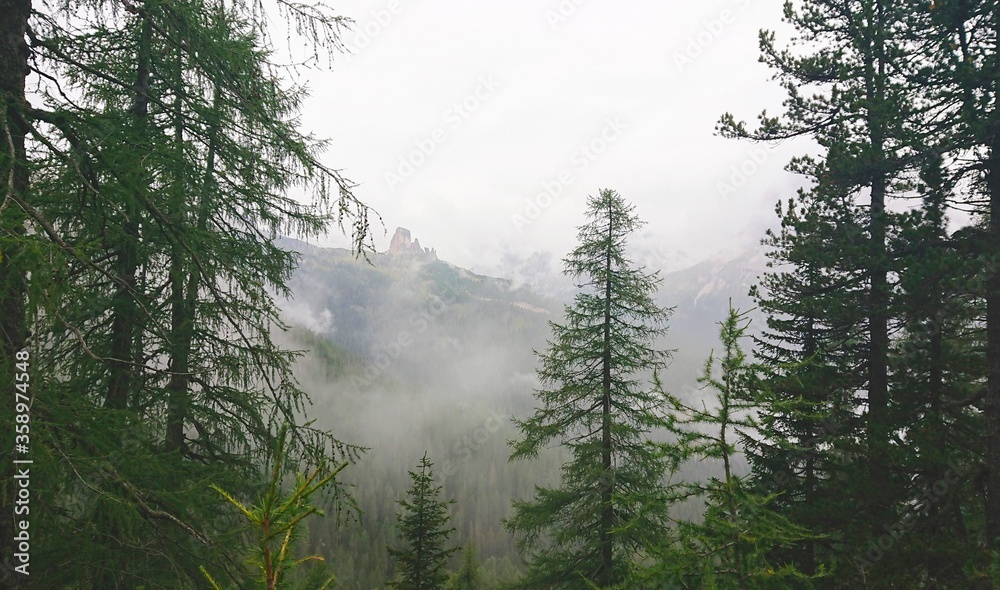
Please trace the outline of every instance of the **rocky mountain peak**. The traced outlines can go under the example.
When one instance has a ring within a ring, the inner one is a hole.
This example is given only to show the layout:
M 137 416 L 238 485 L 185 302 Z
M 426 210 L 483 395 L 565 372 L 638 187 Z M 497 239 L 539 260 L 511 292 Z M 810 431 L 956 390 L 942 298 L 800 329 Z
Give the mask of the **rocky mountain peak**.
M 436 250 L 432 248 L 424 248 L 420 246 L 419 240 L 411 238 L 410 230 L 398 226 L 391 240 L 387 254 L 394 256 L 408 256 L 415 255 L 433 260 L 437 260 Z

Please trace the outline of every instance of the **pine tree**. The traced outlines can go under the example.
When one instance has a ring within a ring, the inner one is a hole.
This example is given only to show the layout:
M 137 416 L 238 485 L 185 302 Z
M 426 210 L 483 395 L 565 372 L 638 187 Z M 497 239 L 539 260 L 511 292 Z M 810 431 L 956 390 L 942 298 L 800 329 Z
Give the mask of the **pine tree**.
M 894 342 L 891 364 L 900 411 L 905 413 L 907 454 L 899 467 L 906 472 L 910 483 L 908 509 L 904 514 L 906 533 L 897 539 L 898 547 L 885 566 L 898 586 L 917 585 L 921 579 L 933 579 L 942 587 L 962 588 L 970 584 L 967 574 L 972 567 L 986 568 L 987 556 L 979 543 L 984 497 L 971 475 L 980 469 L 986 448 L 981 436 L 986 426 L 982 411 L 972 402 L 980 397 L 986 374 L 985 357 L 986 345 L 976 321 L 983 316 L 983 303 L 967 280 L 979 272 L 978 260 L 960 256 L 955 232 L 949 232 L 946 205 L 954 189 L 952 176 L 944 169 L 941 157 L 928 163 L 921 175 L 922 205 L 905 215 L 896 248 L 905 262 L 900 279 L 900 335 Z
M 388 548 L 390 555 L 396 559 L 397 579 L 389 584 L 400 590 L 442 590 L 448 579 L 447 560 L 458 548 L 447 546 L 448 537 L 456 530 L 450 526 L 449 505 L 454 502 L 440 499 L 442 486 L 435 485 L 432 470 L 433 464 L 425 453 L 419 463 L 417 471 L 408 472 L 412 486 L 408 492 L 408 499 L 399 500 L 400 510 L 396 516 L 402 545 Z
M 928 113 L 927 133 L 938 139 L 931 145 L 943 156 L 948 184 L 962 188 L 947 196 L 948 206 L 958 202 L 961 209 L 974 212 L 977 221 L 963 229 L 962 235 L 954 235 L 954 242 L 961 259 L 978 261 L 975 273 L 966 276 L 965 283 L 976 285 L 975 295 L 983 304 L 980 320 L 984 323 L 986 336 L 985 358 L 987 375 L 981 403 L 976 407 L 985 414 L 985 503 L 986 537 L 995 550 L 1000 534 L 1000 135 L 996 132 L 1000 121 L 1000 8 L 993 2 L 975 0 L 966 2 L 910 2 L 914 41 L 925 48 L 926 57 L 914 78 L 921 84 Z
M 822 158 L 797 157 L 788 168 L 805 175 L 813 186 L 779 208 L 783 223 L 779 233 L 771 236 L 774 264 L 791 266 L 769 274 L 757 303 L 770 318 L 762 349 L 772 365 L 780 368 L 785 404 L 801 398 L 805 403 L 780 417 L 775 426 L 792 434 L 791 445 L 803 449 L 787 469 L 779 456 L 770 464 L 790 478 L 783 486 L 803 493 L 788 501 L 812 503 L 803 509 L 823 521 L 821 532 L 835 533 L 830 546 L 846 560 L 858 546 L 879 536 L 894 523 L 904 502 L 906 483 L 896 467 L 901 451 L 894 434 L 901 428 L 889 394 L 893 391 L 889 362 L 899 266 L 888 245 L 898 231 L 898 217 L 889 206 L 924 157 L 924 139 L 919 130 L 920 114 L 914 98 L 919 88 L 906 76 L 917 59 L 901 32 L 906 29 L 907 11 L 901 4 L 879 0 L 786 2 L 784 18 L 795 28 L 794 49 L 778 49 L 773 32 L 760 33 L 762 60 L 772 67 L 788 94 L 783 118 L 760 114 L 758 129 L 752 131 L 725 114 L 718 129 L 725 135 L 764 141 L 801 136 L 812 137 L 822 148 Z M 806 572 L 816 563 L 815 546 L 806 546 L 800 556 Z M 816 486 L 825 477 L 835 495 L 823 502 Z M 780 449 L 780 438 L 763 442 Z M 817 472 L 837 465 L 838 474 Z M 848 488 L 862 501 L 848 500 Z M 768 481 L 780 476 L 780 472 L 762 476 Z
M 538 376 L 544 388 L 534 394 L 540 405 L 531 417 L 516 422 L 522 438 L 512 443 L 511 460 L 533 458 L 553 442 L 565 446 L 573 457 L 563 467 L 561 488 L 536 487 L 534 500 L 517 501 L 506 527 L 518 537 L 518 547 L 528 560 L 528 568 L 520 585 L 527 588 L 581 588 L 588 584 L 605 589 L 621 583 L 666 530 L 667 498 L 661 481 L 672 465 L 667 446 L 652 443 L 647 436 L 652 429 L 667 426 L 663 394 L 642 379 L 665 366 L 669 353 L 655 348 L 656 339 L 664 334 L 670 310 L 659 307 L 652 298 L 660 281 L 658 275 L 633 266 L 626 253 L 626 239 L 642 225 L 631 206 L 616 191 L 604 189 L 587 200 L 587 223 L 579 228 L 579 244 L 564 261 L 565 271 L 582 289 L 565 309 L 565 323 L 550 323 L 553 335 L 544 354 L 540 354 Z

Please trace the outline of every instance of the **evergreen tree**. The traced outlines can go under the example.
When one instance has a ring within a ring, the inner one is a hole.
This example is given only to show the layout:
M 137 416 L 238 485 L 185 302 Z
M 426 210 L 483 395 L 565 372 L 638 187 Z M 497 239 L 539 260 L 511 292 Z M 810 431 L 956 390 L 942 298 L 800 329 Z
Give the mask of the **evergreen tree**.
M 947 183 L 960 189 L 946 196 L 945 204 L 953 205 L 957 202 L 962 210 L 973 212 L 977 220 L 952 237 L 959 257 L 977 262 L 974 272 L 966 275 L 965 282 L 982 305 L 980 320 L 985 326 L 985 360 L 986 376 L 981 403 L 973 404 L 986 415 L 986 425 L 983 438 L 985 449 L 985 535 L 993 549 L 1000 536 L 1000 133 L 996 132 L 1000 124 L 1000 5 L 984 0 L 961 2 L 909 2 L 913 41 L 927 52 L 913 79 L 921 85 L 928 115 L 927 132 L 938 139 L 932 145 L 943 157 Z
M 528 559 L 528 568 L 520 586 L 536 588 L 580 588 L 588 584 L 605 589 L 621 583 L 666 530 L 667 496 L 662 481 L 665 473 L 673 467 L 667 446 L 652 443 L 646 436 L 652 429 L 667 426 L 663 393 L 643 381 L 643 376 L 663 368 L 669 353 L 655 348 L 656 339 L 664 334 L 670 310 L 659 307 L 652 298 L 660 282 L 658 275 L 633 266 L 626 254 L 626 240 L 643 225 L 619 193 L 606 189 L 587 199 L 587 223 L 579 229 L 579 244 L 565 260 L 565 271 L 582 289 L 565 309 L 565 323 L 550 323 L 553 335 L 546 352 L 540 356 L 539 378 L 544 388 L 534 394 L 540 405 L 531 417 L 516 422 L 522 438 L 512 443 L 511 460 L 533 458 L 553 442 L 566 447 L 573 457 L 563 466 L 561 488 L 536 487 L 534 500 L 517 501 L 506 527 L 518 537 L 518 548 Z
M 985 342 L 976 322 L 983 314 L 981 298 L 969 288 L 968 277 L 976 276 L 978 259 L 961 257 L 955 234 L 948 231 L 945 204 L 953 189 L 951 176 L 944 171 L 942 158 L 928 162 L 921 176 L 922 205 L 905 215 L 896 249 L 905 263 L 900 279 L 901 334 L 894 342 L 891 365 L 897 387 L 893 394 L 899 401 L 909 451 L 900 467 L 910 476 L 909 507 L 900 519 L 905 523 L 905 535 L 899 535 L 893 555 L 887 557 L 887 567 L 897 585 L 917 586 L 921 580 L 931 579 L 941 588 L 963 588 L 970 584 L 969 571 L 987 566 L 987 556 L 977 538 L 981 529 L 983 494 L 970 475 L 980 470 L 986 447 L 980 433 L 986 429 L 983 413 L 972 401 L 980 397 L 985 373 Z
M 857 283 L 857 273 L 844 269 L 839 261 L 852 261 L 864 255 L 858 251 L 862 231 L 856 222 L 858 211 L 848 203 L 825 202 L 803 193 L 801 201 L 792 199 L 777 208 L 782 220 L 780 231 L 769 231 L 765 244 L 773 248 L 769 254 L 775 267 L 794 261 L 794 268 L 767 273 L 752 293 L 767 318 L 767 328 L 755 339 L 757 359 L 765 368 L 764 382 L 756 397 L 759 436 L 747 441 L 746 450 L 754 478 L 753 486 L 760 494 L 778 494 L 773 505 L 776 511 L 819 536 L 778 551 L 777 562 L 791 565 L 808 576 L 817 573 L 820 564 L 836 562 L 844 537 L 854 534 L 866 537 L 866 532 L 848 532 L 856 521 L 856 496 L 868 488 L 863 443 L 864 428 L 857 411 L 856 392 L 864 381 L 862 357 L 865 353 L 864 320 L 857 302 L 864 298 L 864 286 Z
M 795 522 L 824 535 L 778 553 L 807 573 L 825 561 L 839 572 L 827 585 L 963 588 L 984 579 L 989 543 L 1000 531 L 1000 395 L 1000 319 L 998 259 L 1000 163 L 997 153 L 997 45 L 1000 11 L 993 2 L 806 1 L 786 4 L 785 15 L 808 50 L 778 51 L 772 33 L 761 33 L 762 58 L 775 69 L 789 93 L 785 118 L 761 116 L 759 129 L 751 131 L 727 115 L 720 128 L 724 134 L 762 140 L 808 134 L 823 147 L 822 159 L 798 158 L 789 168 L 806 174 L 814 186 L 779 206 L 782 228 L 767 237 L 774 266 L 788 266 L 765 275 L 755 297 L 770 319 L 756 351 L 771 369 L 761 412 L 761 438 L 747 446 L 757 487 L 781 491 L 774 505 Z M 951 232 L 947 209 L 956 205 L 974 214 L 972 224 Z M 889 212 L 893 197 L 922 198 L 905 213 Z
M 773 426 L 789 435 L 790 448 L 781 449 L 781 438 L 762 441 L 793 460 L 777 457 L 767 460 L 764 447 L 755 466 L 765 483 L 782 478 L 781 488 L 801 492 L 787 497 L 789 502 L 810 502 L 801 512 L 823 522 L 817 533 L 830 533 L 831 548 L 847 561 L 851 553 L 895 523 L 905 500 L 907 482 L 897 468 L 902 450 L 895 435 L 901 426 L 890 395 L 894 389 L 889 368 L 890 336 L 895 328 L 898 261 L 889 248 L 900 222 L 889 206 L 925 155 L 914 98 L 919 89 L 906 75 L 917 59 L 903 37 L 908 15 L 902 4 L 878 0 L 786 2 L 784 18 L 796 29 L 795 49 L 778 49 L 773 32 L 761 32 L 761 59 L 772 67 L 788 94 L 784 117 L 760 115 L 758 128 L 752 131 L 726 114 L 718 127 L 724 135 L 764 141 L 800 136 L 812 137 L 822 147 L 822 159 L 796 158 L 789 169 L 806 175 L 813 186 L 779 208 L 781 231 L 769 237 L 775 265 L 790 265 L 766 277 L 757 304 L 769 317 L 769 329 L 762 339 L 762 354 L 779 372 L 774 410 L 782 411 Z M 817 564 L 816 546 L 810 542 L 796 558 L 807 573 Z M 828 484 L 834 495 L 822 502 L 818 486 Z
M 432 469 L 433 465 L 425 452 L 418 465 L 418 471 L 408 472 L 412 484 L 408 494 L 409 499 L 403 499 L 398 502 L 401 509 L 396 516 L 402 545 L 388 548 L 390 555 L 396 559 L 397 578 L 389 586 L 402 590 L 442 590 L 448 579 L 447 560 L 458 548 L 446 546 L 448 539 L 455 529 L 449 526 L 449 504 L 454 502 L 440 499 L 442 486 L 434 484 Z

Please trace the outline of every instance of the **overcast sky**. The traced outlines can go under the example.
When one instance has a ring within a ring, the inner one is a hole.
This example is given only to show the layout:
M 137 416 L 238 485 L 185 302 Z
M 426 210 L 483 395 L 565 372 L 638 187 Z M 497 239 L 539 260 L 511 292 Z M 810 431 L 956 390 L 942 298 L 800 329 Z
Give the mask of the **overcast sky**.
M 482 272 L 502 272 L 501 261 L 547 251 L 557 260 L 575 246 L 576 227 L 582 223 L 586 196 L 604 187 L 616 189 L 637 206 L 637 214 L 648 223 L 635 245 L 654 256 L 646 261 L 667 271 L 686 266 L 721 251 L 751 247 L 774 222 L 774 202 L 793 194 L 802 180 L 782 171 L 790 156 L 806 148 L 802 144 L 756 145 L 714 136 L 714 123 L 726 110 L 748 120 L 764 108 L 777 113 L 783 94 L 758 58 L 758 29 L 780 27 L 781 0 L 704 0 L 697 2 L 655 2 L 647 0 L 519 0 L 488 2 L 463 0 L 347 0 L 332 7 L 357 22 L 344 39 L 354 55 L 336 60 L 330 69 L 307 72 L 310 94 L 302 118 L 304 127 L 332 141 L 324 159 L 360 185 L 355 194 L 382 213 L 388 234 L 377 228 L 376 247 L 384 251 L 396 226 L 408 227 L 424 246 L 435 247 L 441 259 Z M 346 238 L 333 235 L 319 244 L 345 246 Z

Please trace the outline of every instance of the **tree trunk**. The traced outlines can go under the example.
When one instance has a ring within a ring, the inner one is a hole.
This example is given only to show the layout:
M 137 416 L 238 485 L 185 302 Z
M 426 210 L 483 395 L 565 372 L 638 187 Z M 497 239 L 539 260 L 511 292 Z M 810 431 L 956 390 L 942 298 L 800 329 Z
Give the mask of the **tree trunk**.
M 746 590 L 746 584 L 743 563 L 740 529 L 740 522 L 738 513 L 727 439 L 727 431 L 729 426 L 730 406 L 732 391 L 732 376 L 729 372 L 732 360 L 732 343 L 725 342 L 726 350 L 723 366 L 724 389 L 722 393 L 722 406 L 720 410 L 721 423 L 720 428 L 720 443 L 722 454 L 727 500 L 728 517 L 733 528 L 732 546 L 734 571 L 737 577 L 737 583 L 740 590 Z M 733 336 L 727 333 L 726 338 L 730 338 Z
M 883 21 L 882 2 L 876 1 L 874 7 L 871 50 L 867 57 L 868 131 L 871 144 L 871 158 L 868 163 L 871 171 L 870 244 L 868 259 L 870 284 L 868 307 L 869 348 L 867 357 L 868 421 L 867 430 L 869 458 L 868 469 L 872 487 L 872 526 L 880 530 L 888 508 L 887 485 L 887 446 L 889 431 L 887 412 L 888 406 L 888 295 L 887 272 L 885 267 L 887 222 L 886 215 L 886 197 L 887 189 L 884 124 L 886 116 L 885 87 L 885 60 L 881 26 Z
M 816 458 L 818 454 L 817 450 L 821 443 L 817 434 L 823 428 L 816 428 L 811 420 L 807 420 L 803 435 L 803 440 L 806 451 L 804 474 L 803 505 L 810 507 L 814 506 L 817 484 L 815 469 Z M 816 541 L 810 537 L 803 545 L 804 557 L 801 569 L 806 576 L 816 575 Z M 809 327 L 805 336 L 803 350 L 803 357 L 809 359 L 816 354 L 818 346 L 816 335 L 817 318 L 809 317 Z M 820 402 L 810 380 L 810 389 L 807 394 L 810 402 Z M 809 275 L 810 280 L 816 280 L 811 269 Z M 814 412 L 815 408 L 810 408 L 810 412 Z
M 0 139 L 0 278 L 0 393 L 3 397 L 0 413 L 0 450 L 2 493 L 0 497 L 0 587 L 14 590 L 27 587 L 28 576 L 16 572 L 14 568 L 18 563 L 13 556 L 17 552 L 14 514 L 16 495 L 13 464 L 14 418 L 13 414 L 15 394 L 13 373 L 16 353 L 25 347 L 27 336 L 25 309 L 27 268 L 18 243 L 24 236 L 24 213 L 7 197 L 12 193 L 26 199 L 29 186 L 29 175 L 26 163 L 25 142 L 26 130 L 17 122 L 22 118 L 13 115 L 26 107 L 25 88 L 29 50 L 25 38 L 31 6 L 30 0 L 0 0 L 0 95 L 4 109 Z
M 180 450 L 184 443 L 183 429 L 190 397 L 190 359 L 194 338 L 194 330 L 198 315 L 198 294 L 202 281 L 201 270 L 192 259 L 189 272 L 185 272 L 183 260 L 183 249 L 178 243 L 172 252 L 171 285 L 171 378 L 168 384 L 169 402 L 166 435 L 166 447 L 168 451 Z M 199 235 L 207 230 L 212 204 L 211 197 L 214 189 L 215 159 L 218 128 L 213 124 L 209 130 L 209 138 L 204 177 L 201 182 L 195 227 Z M 185 223 L 185 198 L 189 193 L 182 184 L 175 198 L 175 217 L 178 223 Z M 176 125 L 178 149 L 183 149 L 182 140 L 181 117 L 178 111 Z M 216 87 L 212 106 L 219 109 L 221 101 L 221 91 Z
M 140 357 L 135 349 L 136 334 L 140 332 L 137 297 L 137 277 L 140 263 L 139 246 L 139 216 L 142 209 L 140 201 L 142 195 L 138 194 L 128 198 L 124 206 L 125 218 L 122 224 L 120 242 L 111 246 L 117 250 L 115 275 L 116 291 L 112 304 L 112 330 L 109 354 L 111 358 L 109 381 L 105 407 L 119 410 L 127 408 L 132 392 L 136 370 L 135 361 Z M 134 117 L 134 134 L 144 135 L 144 128 L 148 114 L 150 63 L 150 48 L 152 36 L 152 26 L 148 19 L 143 20 L 138 54 L 134 102 L 131 110 Z M 145 190 L 142 185 L 143 171 L 138 171 L 138 185 L 135 190 L 140 193 Z
M 985 408 L 987 423 L 986 443 L 987 451 L 986 534 L 989 548 L 995 549 L 995 540 L 1000 538 L 1000 119 L 1000 77 L 994 75 L 994 88 L 993 118 L 989 140 L 989 151 L 986 176 L 989 198 L 986 277 L 987 385 Z M 994 9 L 994 34 L 1000 35 L 1000 9 Z M 1000 53 L 1000 36 L 994 51 Z
M 169 367 L 170 377 L 167 385 L 168 401 L 165 447 L 168 452 L 183 451 L 185 442 L 184 429 L 189 403 L 190 361 L 196 299 L 185 292 L 186 283 L 190 283 L 187 288 L 198 289 L 194 270 L 189 277 L 185 269 L 184 248 L 180 238 L 174 238 L 178 241 L 172 244 L 169 276 L 171 292 L 170 297 L 171 318 Z M 174 83 L 177 87 L 174 108 L 174 148 L 182 155 L 184 148 L 183 87 L 183 72 L 184 64 L 182 51 L 179 47 L 175 52 L 176 68 Z M 190 192 L 186 174 L 182 167 L 173 180 L 171 214 L 180 234 L 188 223 L 187 198 Z
M 612 531 L 614 527 L 614 513 L 612 501 L 613 487 L 611 422 L 611 364 L 612 360 L 611 339 L 611 298 L 612 294 L 611 275 L 614 215 L 609 206 L 608 242 L 606 257 L 605 300 L 604 319 L 602 377 L 602 470 L 601 495 L 600 568 L 597 582 L 600 587 L 607 588 L 613 584 L 613 546 Z
M 144 190 L 144 171 L 136 170 L 136 187 L 131 187 L 136 194 L 126 196 L 122 208 L 125 214 L 121 226 L 109 245 L 117 253 L 114 274 L 114 291 L 111 304 L 112 317 L 107 390 L 104 407 L 110 410 L 127 410 L 137 387 L 138 366 L 142 359 L 142 352 L 138 346 L 142 336 L 139 309 L 138 279 L 141 261 L 139 247 L 141 200 Z M 149 96 L 150 50 L 152 39 L 152 26 L 147 17 L 142 23 L 138 51 L 135 90 L 131 111 L 133 118 L 132 133 L 140 146 L 145 138 Z M 95 509 L 95 542 L 106 548 L 115 547 L 123 542 L 119 537 L 123 532 L 106 499 L 100 498 Z M 91 585 L 96 588 L 116 588 L 127 574 L 124 570 L 123 562 L 96 564 Z
M 990 196 L 987 279 L 986 299 L 987 313 L 987 368 L 988 378 L 985 407 L 987 422 L 987 466 L 988 472 L 987 485 L 986 530 L 989 546 L 993 547 L 993 540 L 1000 538 L 1000 255 L 997 251 L 1000 244 L 1000 137 L 997 136 L 989 157 L 987 178 Z
M 194 309 L 188 309 L 186 296 L 184 290 L 185 275 L 180 252 L 180 247 L 176 245 L 170 272 L 171 292 L 170 300 L 171 310 L 171 356 L 169 366 L 170 377 L 167 385 L 168 395 L 168 412 L 166 430 L 165 448 L 168 452 L 181 451 L 184 446 L 184 424 L 187 413 L 189 380 L 189 366 L 192 326 L 191 315 Z

